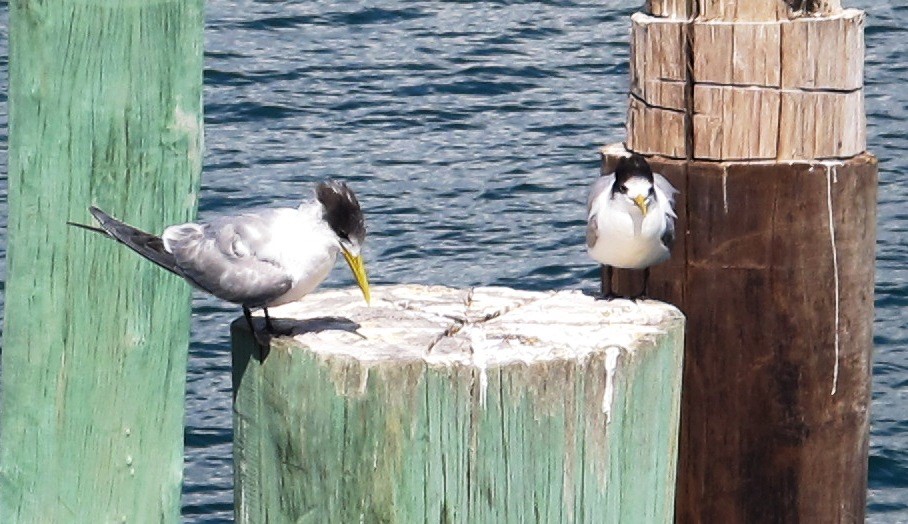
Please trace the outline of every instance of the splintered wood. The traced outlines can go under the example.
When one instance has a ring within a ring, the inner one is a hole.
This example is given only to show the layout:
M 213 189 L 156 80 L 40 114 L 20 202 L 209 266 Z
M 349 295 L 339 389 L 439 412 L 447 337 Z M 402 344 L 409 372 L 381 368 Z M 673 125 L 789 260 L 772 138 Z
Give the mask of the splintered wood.
M 810 14 L 791 7 L 789 3 L 773 0 L 746 2 L 722 1 L 649 1 L 645 7 L 650 14 L 638 13 L 632 17 L 631 59 L 631 96 L 629 109 L 627 148 L 633 151 L 670 157 L 712 160 L 783 160 L 848 158 L 864 152 L 866 145 L 863 94 L 864 41 L 863 36 L 864 12 L 855 9 L 842 10 L 838 2 L 816 2 Z

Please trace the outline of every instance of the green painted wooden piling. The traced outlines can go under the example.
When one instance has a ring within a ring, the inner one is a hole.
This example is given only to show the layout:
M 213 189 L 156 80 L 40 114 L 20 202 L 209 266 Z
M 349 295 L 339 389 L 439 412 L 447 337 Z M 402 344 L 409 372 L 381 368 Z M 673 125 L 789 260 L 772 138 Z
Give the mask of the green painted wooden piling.
M 374 289 L 371 309 L 353 289 L 320 293 L 271 312 L 281 327 L 294 330 L 295 337 L 274 339 L 263 363 L 244 321 L 234 322 L 235 459 L 236 519 L 237 523 L 280 522 L 420 522 L 487 523 L 526 522 L 669 523 L 673 517 L 684 317 L 673 307 L 658 302 L 597 301 L 578 292 L 538 293 L 496 288 L 461 290 L 440 287 L 390 286 Z
M 108 239 L 66 225 L 67 220 L 90 223 L 87 207 L 92 203 L 145 229 L 157 231 L 166 223 L 188 219 L 194 214 L 202 154 L 202 0 L 25 1 L 15 0 L 10 5 L 9 242 L 3 358 L 2 441 L 0 445 L 0 513 L 4 522 L 178 522 L 182 473 L 183 403 L 190 303 L 187 285 Z

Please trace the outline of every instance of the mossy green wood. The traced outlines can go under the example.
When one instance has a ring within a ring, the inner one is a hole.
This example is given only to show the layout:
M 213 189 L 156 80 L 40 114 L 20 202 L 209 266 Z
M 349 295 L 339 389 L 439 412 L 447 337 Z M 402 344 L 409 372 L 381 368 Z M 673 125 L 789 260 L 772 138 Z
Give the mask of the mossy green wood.
M 91 203 L 146 230 L 160 231 L 163 225 L 194 216 L 201 167 L 202 107 L 202 0 L 12 1 L 10 8 L 10 55 L 9 244 L 3 358 L 2 442 L 0 446 L 0 510 L 4 522 L 45 522 L 178 521 L 182 473 L 183 405 L 190 305 L 188 285 L 107 238 L 65 225 L 67 220 L 91 223 L 87 208 Z
M 664 333 L 640 342 L 636 350 L 620 352 L 612 380 L 614 393 L 609 414 L 602 411 L 608 373 L 607 353 L 599 352 L 584 358 L 492 366 L 484 372 L 465 364 L 437 365 L 416 358 L 365 363 L 350 357 L 322 357 L 288 339 L 275 340 L 263 365 L 255 359 L 258 351 L 242 323 L 234 323 L 235 455 L 237 522 L 397 522 L 505 523 L 510 522 L 672 522 L 684 319 L 676 318 Z

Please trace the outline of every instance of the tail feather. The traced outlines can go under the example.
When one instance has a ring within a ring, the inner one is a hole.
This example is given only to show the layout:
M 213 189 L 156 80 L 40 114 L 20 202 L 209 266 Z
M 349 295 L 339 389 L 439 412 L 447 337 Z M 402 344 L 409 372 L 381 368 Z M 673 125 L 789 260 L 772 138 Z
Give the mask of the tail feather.
M 76 227 L 97 233 L 101 234 L 105 236 L 109 236 L 107 232 L 103 229 L 96 227 L 74 222 L 67 221 L 67 225 Z
M 100 228 L 76 223 L 67 222 L 71 225 L 108 236 L 125 245 L 140 255 L 163 268 L 178 275 L 183 276 L 182 272 L 177 265 L 174 256 L 166 250 L 162 239 L 155 235 L 145 232 L 116 219 L 94 206 L 89 207 L 91 213 L 100 224 Z

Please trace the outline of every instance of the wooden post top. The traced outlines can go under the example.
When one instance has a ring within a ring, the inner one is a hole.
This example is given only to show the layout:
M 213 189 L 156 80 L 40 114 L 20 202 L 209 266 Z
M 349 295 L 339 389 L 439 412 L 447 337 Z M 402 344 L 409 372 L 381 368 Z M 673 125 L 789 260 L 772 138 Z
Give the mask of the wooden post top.
M 263 361 L 243 319 L 233 323 L 234 417 L 237 523 L 279 522 L 420 522 L 431 521 L 485 523 L 536 521 L 559 522 L 574 514 L 577 521 L 626 522 L 669 522 L 673 519 L 685 319 L 675 307 L 655 301 L 597 300 L 578 291 L 530 292 L 491 287 L 459 289 L 438 286 L 396 285 L 373 287 L 371 308 L 355 288 L 320 292 L 269 312 L 278 329 L 292 328 L 293 336 L 274 339 Z
M 681 159 L 724 161 L 846 159 L 866 151 L 866 129 L 863 92 L 864 49 L 863 30 L 865 17 L 863 11 L 842 8 L 839 2 L 784 2 L 777 0 L 673 2 L 652 0 L 646 12 L 632 15 L 631 58 L 631 90 L 629 103 L 627 148 L 638 153 Z
M 371 307 L 365 304 L 357 289 L 330 290 L 310 295 L 298 302 L 268 310 L 278 329 L 292 329 L 292 340 L 286 348 L 302 347 L 325 358 L 353 359 L 366 363 L 418 359 L 437 366 L 465 365 L 480 368 L 518 363 L 526 364 L 561 359 L 578 359 L 612 347 L 631 352 L 650 346 L 655 338 L 683 323 L 683 316 L 674 306 L 650 300 L 634 302 L 627 300 L 602 301 L 578 291 L 535 292 L 496 287 L 456 289 L 440 286 L 394 285 L 374 287 Z M 238 322 L 234 329 L 242 329 L 244 324 Z
M 646 0 L 644 8 L 645 12 L 655 16 L 684 19 L 695 18 L 703 20 L 714 20 L 761 21 L 790 19 L 802 17 L 833 14 L 841 10 L 841 0 Z

